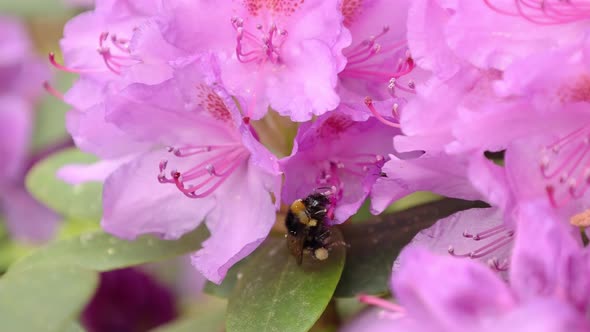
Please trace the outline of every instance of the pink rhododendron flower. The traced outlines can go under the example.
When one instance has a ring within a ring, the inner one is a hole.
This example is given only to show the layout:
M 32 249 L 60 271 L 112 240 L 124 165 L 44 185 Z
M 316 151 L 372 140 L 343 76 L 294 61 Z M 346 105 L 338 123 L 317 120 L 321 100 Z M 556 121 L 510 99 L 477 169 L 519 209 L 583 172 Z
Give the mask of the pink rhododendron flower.
M 412 4 L 408 21 L 408 41 L 413 55 L 419 65 L 434 71 L 435 75 L 445 78 L 457 71 L 459 63 L 463 65 L 467 63 L 484 70 L 494 69 L 503 70 L 514 61 L 544 49 L 557 47 L 580 41 L 584 37 L 588 22 L 581 22 L 589 16 L 581 10 L 578 15 L 567 14 L 578 9 L 578 4 L 564 4 L 557 10 L 549 4 L 559 1 L 542 1 L 547 4 L 549 13 L 538 13 L 537 17 L 544 15 L 549 19 L 561 16 L 563 20 L 556 19 L 555 23 L 578 22 L 567 25 L 544 24 L 527 19 L 527 15 L 519 14 L 519 7 L 539 8 L 541 1 L 504 0 L 460 1 L 420 0 Z M 579 20 L 571 20 L 576 15 Z M 507 7 L 512 13 L 506 12 Z
M 590 327 L 588 316 L 590 284 L 586 278 L 590 262 L 587 249 L 582 247 L 568 226 L 555 220 L 542 209 L 530 209 L 520 214 L 519 231 L 511 261 L 510 284 L 506 283 L 485 266 L 473 261 L 459 259 L 448 256 L 437 256 L 422 248 L 412 247 L 404 250 L 400 258 L 400 268 L 392 275 L 392 291 L 395 295 L 399 305 L 384 303 L 381 307 L 394 312 L 380 315 L 375 321 L 376 331 L 385 330 L 384 320 L 389 322 L 388 331 L 518 331 L 526 330 L 545 331 L 587 331 Z M 370 322 L 365 321 L 367 330 L 373 330 Z M 369 299 L 367 302 L 381 303 Z
M 173 51 L 163 46 L 152 43 L 152 47 L 145 50 L 134 46 L 133 39 L 141 38 L 150 18 L 160 6 L 159 1 L 141 2 L 122 0 L 97 1 L 95 9 L 81 14 L 69 21 L 64 28 L 64 36 L 60 42 L 66 65 L 57 64 L 52 54 L 50 58 L 56 68 L 79 74 L 81 78 L 64 94 L 64 100 L 74 108 L 67 115 L 67 128 L 79 148 L 105 158 L 114 158 L 121 157 L 138 150 L 141 145 L 105 119 L 105 100 L 107 95 L 116 94 L 130 84 L 137 82 L 153 84 L 159 83 L 171 77 L 172 68 L 164 62 L 174 57 L 163 57 Z
M 381 168 L 388 158 L 389 153 L 393 151 L 391 138 L 395 135 L 399 134 L 399 130 L 382 124 L 374 118 L 364 121 L 356 122 L 350 117 L 339 112 L 334 112 L 320 117 L 313 123 L 306 123 L 301 126 L 295 140 L 295 145 L 291 156 L 281 160 L 282 168 L 285 174 L 285 180 L 283 194 L 283 201 L 289 203 L 301 197 L 305 197 L 318 188 L 328 188 L 332 191 L 335 216 L 335 221 L 339 223 L 343 222 L 356 212 L 369 194 L 373 183 L 382 176 Z
M 346 0 L 342 2 L 341 8 L 344 18 L 344 25 L 350 30 L 352 37 L 352 42 L 350 46 L 344 49 L 343 53 L 346 57 L 347 63 L 343 71 L 339 73 L 339 85 L 338 92 L 341 98 L 341 103 L 339 111 L 345 112 L 356 120 L 366 120 L 371 114 L 363 102 L 367 95 L 376 100 L 394 100 L 399 105 L 404 103 L 405 97 L 412 95 L 415 82 L 415 64 L 409 52 L 406 39 L 406 19 L 410 1 L 397 1 L 393 3 L 385 0 L 363 1 Z M 388 116 L 392 116 L 390 109 Z
M 457 140 L 451 147 L 458 151 L 506 148 L 505 168 L 500 169 L 475 157 L 470 170 L 472 182 L 490 199 L 507 208 L 516 209 L 519 205 L 543 201 L 568 218 L 585 210 L 590 206 L 588 198 L 588 171 L 590 163 L 587 142 L 589 133 L 590 118 L 586 108 L 588 104 L 586 75 L 588 75 L 586 50 L 588 41 L 578 45 L 539 53 L 516 62 L 507 68 L 502 79 L 494 82 L 495 92 L 505 100 L 493 106 L 485 105 L 470 110 L 464 109 L 453 129 Z M 555 66 L 560 66 L 560 70 L 552 70 Z
M 20 240 L 37 242 L 47 240 L 54 231 L 58 220 L 57 216 L 30 196 L 24 187 L 24 177 L 32 161 L 36 157 L 31 155 L 30 146 L 35 116 L 34 111 L 34 104 L 41 91 L 42 82 L 48 78 L 48 73 L 38 58 L 34 55 L 31 43 L 24 26 L 19 22 L 10 18 L 0 17 L 0 154 L 2 158 L 0 165 L 0 212 L 4 217 L 11 235 Z
M 279 193 L 279 175 L 277 161 L 257 140 L 250 126 L 243 122 L 234 100 L 229 96 L 212 70 L 212 57 L 202 57 L 197 59 L 188 59 L 178 64 L 173 78 L 157 85 L 133 84 L 111 100 L 108 120 L 139 142 L 152 145 L 148 151 L 140 151 L 128 161 L 114 171 L 106 180 L 103 197 L 104 203 L 103 228 L 111 233 L 124 238 L 133 238 L 141 234 L 154 233 L 170 239 L 178 237 L 195 228 L 205 219 L 212 236 L 193 257 L 193 264 L 210 280 L 219 283 L 233 264 L 253 251 L 266 236 L 275 221 L 275 208 L 269 192 Z
M 338 0 L 321 0 L 302 1 L 286 0 L 273 2 L 252 0 L 223 2 L 203 0 L 199 1 L 168 1 L 158 18 L 158 25 L 162 35 L 172 46 L 182 50 L 189 56 L 210 50 L 219 56 L 222 76 L 230 93 L 244 97 L 249 107 L 246 116 L 259 120 L 266 112 L 268 106 L 296 121 L 305 121 L 336 108 L 340 97 L 336 94 L 337 76 L 347 62 L 341 50 L 350 44 L 350 34 L 344 26 Z

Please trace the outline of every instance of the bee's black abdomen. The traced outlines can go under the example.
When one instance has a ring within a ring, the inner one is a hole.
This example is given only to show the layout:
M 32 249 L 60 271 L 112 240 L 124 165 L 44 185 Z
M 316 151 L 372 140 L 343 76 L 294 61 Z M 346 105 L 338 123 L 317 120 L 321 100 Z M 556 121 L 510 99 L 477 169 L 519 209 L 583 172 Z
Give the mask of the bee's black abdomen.
M 289 211 L 286 216 L 285 223 L 287 229 L 290 234 L 295 236 L 299 233 L 304 226 L 291 211 Z

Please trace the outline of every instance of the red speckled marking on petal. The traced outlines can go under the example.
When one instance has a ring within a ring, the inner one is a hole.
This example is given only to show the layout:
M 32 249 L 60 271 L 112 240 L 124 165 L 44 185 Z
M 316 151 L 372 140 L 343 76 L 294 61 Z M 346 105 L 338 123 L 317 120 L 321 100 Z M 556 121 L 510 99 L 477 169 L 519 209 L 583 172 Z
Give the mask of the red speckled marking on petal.
M 305 0 L 244 0 L 243 2 L 245 7 L 250 15 L 254 16 L 258 16 L 261 10 L 266 10 L 288 16 L 293 13 L 303 4 Z
M 344 18 L 344 25 L 349 28 L 353 22 L 358 18 L 362 11 L 363 0 L 343 0 L 341 7 L 341 11 Z
M 328 119 L 323 123 L 319 129 L 319 137 L 325 138 L 337 136 L 341 133 L 345 131 L 355 123 L 352 119 L 344 115 L 337 115 L 335 114 Z
M 586 75 L 582 75 L 571 84 L 561 87 L 557 93 L 560 101 L 565 103 L 566 102 L 590 102 L 590 76 Z
M 231 114 L 224 102 L 209 86 L 202 84 L 197 86 L 198 105 L 206 110 L 216 119 L 225 122 L 230 122 L 232 118 Z

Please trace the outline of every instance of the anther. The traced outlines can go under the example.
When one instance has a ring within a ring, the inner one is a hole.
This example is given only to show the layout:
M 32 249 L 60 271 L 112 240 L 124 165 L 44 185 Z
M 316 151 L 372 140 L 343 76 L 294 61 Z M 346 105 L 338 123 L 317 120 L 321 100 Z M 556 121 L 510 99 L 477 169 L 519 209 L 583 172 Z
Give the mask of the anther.
M 161 160 L 159 164 L 159 169 L 161 172 L 165 170 L 168 164 L 168 160 Z
M 215 173 L 215 169 L 214 165 L 210 164 L 209 164 L 205 166 L 205 168 L 210 175 L 214 175 Z

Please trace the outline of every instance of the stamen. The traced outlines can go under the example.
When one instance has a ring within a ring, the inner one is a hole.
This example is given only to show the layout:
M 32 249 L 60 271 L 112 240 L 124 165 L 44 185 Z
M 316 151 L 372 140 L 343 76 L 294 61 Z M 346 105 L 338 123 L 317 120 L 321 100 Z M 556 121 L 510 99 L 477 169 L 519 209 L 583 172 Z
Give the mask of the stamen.
M 559 207 L 569 203 L 571 200 L 575 200 L 583 197 L 590 187 L 590 125 L 587 124 L 552 143 L 544 148 L 540 160 L 539 166 L 541 174 L 547 183 L 545 186 L 546 192 L 551 204 L 555 207 Z
M 110 40 L 117 50 L 121 51 L 124 55 L 112 54 L 110 47 L 106 45 L 106 41 L 109 40 L 109 32 L 103 32 L 99 35 L 98 42 L 98 46 L 97 51 L 102 58 L 104 63 L 108 70 L 120 76 L 123 68 L 134 64 L 141 63 L 141 60 L 131 56 L 129 48 L 129 40 L 117 37 L 116 35 L 111 36 Z M 104 69 L 86 69 L 70 68 L 58 63 L 55 58 L 55 54 L 51 51 L 49 54 L 49 60 L 54 67 L 63 71 L 77 74 L 98 73 L 104 72 Z
M 168 160 L 164 160 L 159 163 L 159 170 L 158 181 L 161 183 L 173 183 L 182 193 L 191 198 L 202 198 L 208 196 L 224 183 L 227 179 L 248 157 L 249 153 L 243 146 L 235 144 L 236 145 L 203 146 L 186 146 L 178 148 L 168 147 L 167 151 L 180 158 L 191 157 L 197 155 L 210 153 L 210 156 L 202 162 L 182 173 L 175 169 L 170 172 L 170 179 L 166 176 L 165 172 L 168 165 Z
M 103 57 L 103 60 L 107 68 L 114 73 L 121 76 L 122 68 L 127 66 L 133 64 L 141 62 L 130 56 L 130 52 L 123 39 L 119 39 L 115 36 L 111 36 L 111 41 L 116 48 L 120 50 L 125 54 L 124 56 L 112 54 L 110 47 L 106 46 L 105 43 L 108 39 L 109 33 L 107 32 L 102 32 L 99 37 L 99 46 L 97 50 L 99 54 Z M 128 64 L 124 64 L 118 61 L 132 61 Z
M 567 24 L 590 19 L 590 2 L 571 0 L 514 0 L 514 8 L 507 9 L 494 5 L 492 0 L 484 0 L 484 3 L 492 10 L 503 15 L 521 17 L 534 24 L 541 25 L 546 25 Z
M 330 191 L 324 193 L 329 196 L 331 203 L 327 214 L 330 220 L 334 220 L 334 211 L 338 203 L 343 197 L 345 189 L 345 183 L 342 177 L 349 176 L 359 177 L 361 180 L 368 176 L 372 176 L 379 177 L 383 166 L 387 160 L 384 156 L 375 154 L 365 153 L 354 153 L 339 155 L 337 159 L 332 159 L 327 161 L 323 161 L 324 164 L 316 178 L 316 183 L 318 188 L 325 188 Z
M 101 72 L 100 70 L 82 69 L 70 68 L 61 64 L 58 63 L 55 58 L 55 54 L 51 51 L 48 56 L 49 58 L 50 63 L 57 69 L 66 72 L 77 74 L 92 73 L 96 73 Z
M 50 94 L 59 99 L 65 102 L 65 99 L 63 94 L 52 86 L 50 84 L 48 81 L 44 81 L 43 84 L 44 89 Z
M 514 231 L 506 229 L 505 225 L 499 225 L 473 235 L 465 230 L 463 233 L 463 237 L 474 241 L 478 241 L 494 237 L 495 239 L 486 244 L 475 249 L 467 253 L 463 253 L 461 254 L 455 253 L 455 249 L 451 244 L 448 249 L 448 253 L 456 257 L 468 257 L 472 259 L 481 258 L 487 256 L 511 243 L 514 236 Z M 501 267 L 500 263 L 497 267 Z
M 397 128 L 401 128 L 400 124 L 395 122 L 390 121 L 384 118 L 375 108 L 372 98 L 367 96 L 365 99 L 365 103 L 368 108 L 373 115 L 382 123 L 391 127 Z
M 405 314 L 406 312 L 405 308 L 395 303 L 385 300 L 381 298 L 365 294 L 358 295 L 358 300 L 363 303 L 379 307 L 390 312 Z
M 280 51 L 288 36 L 287 30 L 281 29 L 273 22 L 266 32 L 262 24 L 258 24 L 254 27 L 263 35 L 258 36 L 248 31 L 244 26 L 244 19 L 235 16 L 231 20 L 232 27 L 236 30 L 236 55 L 239 61 L 243 63 L 256 63 L 260 64 L 268 61 L 274 64 L 280 64 L 282 61 Z M 248 51 L 244 50 L 247 48 L 252 49 Z
M 472 238 L 477 241 L 488 238 L 499 233 L 503 231 L 505 231 L 505 227 L 503 225 L 499 225 L 499 226 L 494 227 L 482 232 L 480 232 L 474 235 L 471 234 L 466 231 L 464 231 L 463 236 L 467 238 Z
M 350 47 L 343 52 L 348 61 L 346 67 L 339 75 L 342 78 L 350 78 L 376 82 L 385 84 L 393 78 L 400 78 L 410 73 L 415 67 L 414 62 L 409 53 L 406 40 L 388 41 L 383 41 L 384 37 L 390 32 L 389 26 L 385 26 L 380 33 L 375 36 L 371 36 L 355 46 Z M 407 88 L 400 85 L 400 89 L 408 92 L 413 93 L 413 88 Z

